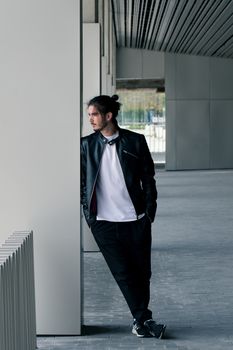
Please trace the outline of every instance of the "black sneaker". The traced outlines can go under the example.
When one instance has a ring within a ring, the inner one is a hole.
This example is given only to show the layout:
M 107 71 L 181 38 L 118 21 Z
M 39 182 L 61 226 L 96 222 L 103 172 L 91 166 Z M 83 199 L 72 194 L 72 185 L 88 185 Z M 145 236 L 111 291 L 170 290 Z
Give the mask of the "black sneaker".
M 144 325 L 148 330 L 151 336 L 155 337 L 159 339 L 162 339 L 164 335 L 166 329 L 166 325 L 161 324 L 157 324 L 153 319 L 150 319 L 146 321 L 145 320 Z
M 134 320 L 132 329 L 132 333 L 138 337 L 149 337 L 151 336 L 148 330 L 148 327 L 145 326 L 139 322 L 135 320 Z

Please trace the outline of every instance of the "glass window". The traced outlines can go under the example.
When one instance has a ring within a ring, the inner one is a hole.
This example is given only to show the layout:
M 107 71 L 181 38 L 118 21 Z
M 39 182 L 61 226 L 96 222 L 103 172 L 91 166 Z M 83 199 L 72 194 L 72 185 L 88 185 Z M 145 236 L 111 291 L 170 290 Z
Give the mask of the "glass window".
M 118 116 L 118 122 L 120 127 L 144 134 L 146 138 L 152 156 L 155 163 L 165 163 L 165 139 L 166 135 L 165 128 L 165 92 L 160 92 L 155 88 L 140 88 L 134 89 L 122 88 L 118 88 L 116 93 L 119 95 L 119 101 L 122 103 L 121 110 Z

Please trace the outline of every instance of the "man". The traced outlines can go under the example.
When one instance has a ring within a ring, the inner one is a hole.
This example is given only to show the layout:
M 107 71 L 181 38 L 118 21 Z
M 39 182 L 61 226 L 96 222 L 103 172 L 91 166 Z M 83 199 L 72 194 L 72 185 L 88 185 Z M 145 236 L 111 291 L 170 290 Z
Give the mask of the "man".
M 159 338 L 163 337 L 166 326 L 162 324 L 157 324 L 152 318 L 152 312 L 148 308 L 150 295 L 151 259 L 151 224 L 155 218 L 157 193 L 154 177 L 154 165 L 144 136 L 137 133 L 119 128 L 116 118 L 120 107 L 117 94 L 113 96 L 99 95 L 88 102 L 88 114 L 94 133 L 82 138 L 81 142 L 82 176 L 81 199 L 86 220 L 105 259 L 114 277 L 120 288 L 134 318 L 132 332 L 139 337 L 153 336 Z

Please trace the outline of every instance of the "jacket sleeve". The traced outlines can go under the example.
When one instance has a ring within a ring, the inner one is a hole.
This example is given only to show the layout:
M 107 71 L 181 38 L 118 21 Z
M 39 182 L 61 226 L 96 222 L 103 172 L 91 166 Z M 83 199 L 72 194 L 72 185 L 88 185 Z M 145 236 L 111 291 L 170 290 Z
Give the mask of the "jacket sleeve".
M 145 137 L 142 134 L 141 145 L 141 158 L 142 162 L 141 171 L 141 181 L 142 189 L 144 194 L 146 209 L 146 213 L 152 223 L 154 220 L 157 208 L 157 195 L 156 182 L 154 176 L 155 176 L 154 163 L 149 150 Z
M 81 202 L 83 209 L 84 214 L 87 221 L 89 215 L 88 214 L 88 204 L 86 186 L 86 179 L 87 173 L 86 175 L 87 167 L 87 159 L 86 154 L 82 140 L 81 141 L 81 149 L 80 153 L 81 157 Z

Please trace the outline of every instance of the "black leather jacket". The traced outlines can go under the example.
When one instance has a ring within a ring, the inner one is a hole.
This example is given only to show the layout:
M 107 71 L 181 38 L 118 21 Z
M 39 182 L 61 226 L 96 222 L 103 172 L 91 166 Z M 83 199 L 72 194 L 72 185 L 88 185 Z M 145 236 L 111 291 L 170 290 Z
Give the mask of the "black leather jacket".
M 119 137 L 115 139 L 117 152 L 122 169 L 126 185 L 137 215 L 146 213 L 149 217 L 152 223 L 155 216 L 157 205 L 157 194 L 156 185 L 154 177 L 155 173 L 154 168 L 154 164 L 152 159 L 144 136 L 140 134 L 127 130 L 119 128 Z M 97 206 L 95 192 L 95 187 L 100 167 L 101 158 L 105 147 L 108 141 L 100 132 L 95 132 L 81 139 L 81 202 L 83 206 L 84 215 L 89 226 L 96 220 L 96 210 Z M 117 187 L 118 184 L 112 183 L 113 187 Z

